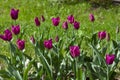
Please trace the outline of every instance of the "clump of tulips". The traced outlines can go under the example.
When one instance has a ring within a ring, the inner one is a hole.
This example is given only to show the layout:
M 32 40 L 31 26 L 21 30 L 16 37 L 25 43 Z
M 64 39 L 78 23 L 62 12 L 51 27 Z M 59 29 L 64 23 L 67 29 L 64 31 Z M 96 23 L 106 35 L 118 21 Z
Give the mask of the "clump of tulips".
M 10 51 L 10 55 L 9 57 L 2 54 L 0 54 L 0 58 L 4 60 L 5 61 L 7 65 L 4 69 L 0 70 L 0 75 L 3 79 L 20 80 L 29 80 L 27 79 L 34 80 L 40 80 L 38 79 L 45 80 L 67 80 L 71 79 L 78 80 L 97 80 L 95 79 L 104 80 L 109 80 L 114 78 L 113 75 L 115 74 L 115 70 L 117 67 L 120 58 L 119 49 L 120 51 L 119 43 L 115 40 L 110 40 L 110 34 L 106 32 L 108 31 L 102 30 L 104 31 L 95 32 L 93 28 L 93 34 L 91 31 L 92 35 L 91 36 L 87 36 L 83 35 L 79 36 L 78 30 L 80 29 L 80 22 L 76 20 L 75 19 L 73 15 L 69 15 L 65 21 L 63 21 L 62 25 L 59 23 L 62 22 L 59 17 L 53 17 L 51 20 L 52 31 L 51 32 L 56 32 L 56 33 L 51 34 L 56 36 L 55 37 L 49 36 L 50 32 L 51 28 L 47 29 L 44 27 L 45 29 L 48 33 L 45 34 L 41 29 L 42 27 L 41 26 L 43 22 L 45 23 L 46 18 L 42 15 L 39 19 L 39 17 L 35 17 L 34 20 L 35 26 L 37 26 L 35 33 L 37 31 L 42 32 L 38 34 L 40 35 L 34 34 L 28 37 L 33 46 L 35 54 L 31 56 L 28 55 L 25 51 L 26 47 L 27 49 L 26 43 L 28 43 L 23 37 L 19 37 L 22 35 L 21 32 L 22 29 L 19 24 L 17 25 L 12 25 L 11 29 L 6 29 L 3 34 L 0 34 L 0 39 L 1 39 L 9 43 Z M 13 20 L 13 21 L 17 21 L 19 13 L 19 10 L 13 9 L 11 9 L 10 15 Z M 91 49 L 90 54 L 85 51 L 82 47 L 82 42 L 83 40 L 87 42 L 88 43 L 84 46 L 89 46 Z M 89 14 L 89 19 L 91 22 L 95 22 L 95 18 L 93 14 Z M 62 33 L 61 34 L 57 33 L 57 32 L 61 31 Z M 112 45 L 112 48 L 109 46 Z M 18 36 L 15 38 L 13 37 Z M 61 29 L 60 26 L 62 27 Z

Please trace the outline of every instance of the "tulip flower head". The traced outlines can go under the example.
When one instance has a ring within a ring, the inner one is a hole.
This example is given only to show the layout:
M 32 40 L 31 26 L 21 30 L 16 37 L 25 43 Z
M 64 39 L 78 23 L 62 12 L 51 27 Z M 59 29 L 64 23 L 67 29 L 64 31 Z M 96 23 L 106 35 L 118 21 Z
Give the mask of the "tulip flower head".
M 115 55 L 113 54 L 106 54 L 106 64 L 110 65 L 111 64 L 112 64 L 115 58 Z
M 18 19 L 18 15 L 19 11 L 18 9 L 16 10 L 13 8 L 12 7 L 10 14 L 11 18 L 14 20 Z
M 2 40 L 7 41 L 11 41 L 12 37 L 12 32 L 8 29 L 5 30 L 3 36 L 1 33 L 0 37 Z
M 98 33 L 98 38 L 101 40 L 105 38 L 106 38 L 106 31 L 101 31 L 99 32 Z
M 58 26 L 60 22 L 60 18 L 58 17 L 56 18 L 52 18 L 52 23 L 54 26 Z
M 20 33 L 20 26 L 18 25 L 16 26 L 12 26 L 12 32 L 16 35 Z
M 78 57 L 80 54 L 79 46 L 70 46 L 69 50 L 70 48 L 70 53 L 73 58 Z
M 57 35 L 55 38 L 56 43 L 57 42 L 59 41 L 59 37 Z
M 74 25 L 74 29 L 78 30 L 80 26 L 80 23 L 76 21 L 75 21 L 73 25 Z
M 40 22 L 37 16 L 34 20 L 34 21 L 36 25 L 36 26 L 40 26 Z
M 74 24 L 74 16 L 73 15 L 69 15 L 67 18 L 68 22 L 72 24 L 73 22 Z
M 63 21 L 62 28 L 66 30 L 68 29 L 68 24 L 66 20 L 64 23 Z
M 93 14 L 89 14 L 89 18 L 92 23 L 93 21 L 94 23 L 95 19 Z
M 30 38 L 31 43 L 34 44 L 35 44 L 35 39 L 32 35 Z
M 41 19 L 41 21 L 44 22 L 45 20 L 44 16 L 42 14 Z
M 16 43 L 19 50 L 23 50 L 25 47 L 25 41 L 23 40 L 18 39 Z
M 51 49 L 53 47 L 52 43 L 52 39 L 48 39 L 50 40 L 45 40 L 44 43 L 44 47 L 48 49 Z

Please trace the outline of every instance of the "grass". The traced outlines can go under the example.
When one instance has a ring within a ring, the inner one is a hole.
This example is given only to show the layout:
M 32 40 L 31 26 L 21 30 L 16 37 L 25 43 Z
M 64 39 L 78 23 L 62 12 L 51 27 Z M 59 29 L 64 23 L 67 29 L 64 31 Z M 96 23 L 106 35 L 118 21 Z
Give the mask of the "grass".
M 115 39 L 116 38 L 115 34 L 116 36 L 115 30 L 116 32 L 116 27 L 119 26 L 120 22 L 120 7 L 118 6 L 109 6 L 109 8 L 107 9 L 99 7 L 100 8 L 92 8 L 90 4 L 86 2 L 81 2 L 74 4 L 60 4 L 53 1 L 47 0 L 18 0 L 20 1 L 12 0 L 1 0 L 0 5 L 0 33 L 1 35 L 6 28 L 10 28 L 11 26 L 14 22 L 11 18 L 10 15 L 10 10 L 11 8 L 15 8 L 20 10 L 19 13 L 19 17 L 17 21 L 16 20 L 16 24 L 19 24 L 21 27 L 21 29 L 26 29 L 25 32 L 25 34 L 28 34 L 23 36 L 23 37 L 26 41 L 26 53 L 31 55 L 35 53 L 34 52 L 31 45 L 30 46 L 29 37 L 35 33 L 38 33 L 36 27 L 34 23 L 34 19 L 36 16 L 41 17 L 39 16 L 44 15 L 46 20 L 45 24 L 43 23 L 42 22 L 40 27 L 53 27 L 52 25 L 51 18 L 54 17 L 60 16 L 61 20 L 60 26 L 61 28 L 62 22 L 66 20 L 67 16 L 72 14 L 75 16 L 75 20 L 79 21 L 81 25 L 80 29 L 79 30 L 79 34 L 82 34 L 90 36 L 90 34 L 92 30 L 93 27 L 96 32 L 101 30 L 105 30 L 110 33 L 111 37 L 111 39 Z M 8 44 L 9 43 L 3 42 L 1 39 L 0 41 L 0 45 L 1 43 L 0 50 L 0 54 L 4 54 L 9 55 Z M 92 13 L 95 15 L 95 22 L 92 24 L 89 20 L 89 14 Z M 50 35 L 52 36 L 52 32 Z M 55 36 L 54 34 L 53 37 Z M 85 49 L 87 49 L 86 47 Z M 120 38 L 119 39 L 120 41 Z

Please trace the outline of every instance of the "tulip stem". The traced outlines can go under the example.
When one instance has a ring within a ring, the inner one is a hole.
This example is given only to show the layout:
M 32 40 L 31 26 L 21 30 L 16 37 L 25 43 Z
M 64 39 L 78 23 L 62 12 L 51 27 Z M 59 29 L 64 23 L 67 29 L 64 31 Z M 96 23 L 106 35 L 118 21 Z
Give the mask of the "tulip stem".
M 77 78 L 77 62 L 75 57 L 74 62 L 74 80 L 78 79 Z
M 109 66 L 107 64 L 107 79 L 105 80 L 109 80 Z

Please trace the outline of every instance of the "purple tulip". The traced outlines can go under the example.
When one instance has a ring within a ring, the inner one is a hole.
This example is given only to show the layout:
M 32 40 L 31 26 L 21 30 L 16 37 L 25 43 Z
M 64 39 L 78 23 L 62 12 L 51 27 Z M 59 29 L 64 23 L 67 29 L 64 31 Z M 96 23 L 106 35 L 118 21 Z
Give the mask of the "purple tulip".
M 19 17 L 18 16 L 19 10 L 18 9 L 16 10 L 13 8 L 12 7 L 10 14 L 12 19 L 15 20 Z
M 101 40 L 105 38 L 106 38 L 106 32 L 105 31 L 102 31 L 98 32 L 98 38 Z
M 42 14 L 41 19 L 41 21 L 44 22 L 45 20 L 44 16 Z
M 75 20 L 74 24 L 73 24 L 75 29 L 78 30 L 80 26 L 80 23 L 76 21 Z
M 31 43 L 34 44 L 35 44 L 35 39 L 32 35 L 30 38 Z
M 57 35 L 55 38 L 56 43 L 57 42 L 59 41 L 59 37 Z
M 16 45 L 17 43 L 17 46 L 19 50 L 23 50 L 25 47 L 25 41 L 23 40 L 18 39 Z
M 58 26 L 60 22 L 60 18 L 58 17 L 56 18 L 52 18 L 52 22 L 54 26 Z
M 64 23 L 63 21 L 62 28 L 66 30 L 68 29 L 68 24 L 66 20 Z
M 79 46 L 70 46 L 69 50 L 70 48 L 70 53 L 73 58 L 78 57 L 80 54 Z
M 8 29 L 5 30 L 3 35 L 0 35 L 0 38 L 4 40 L 5 41 L 11 41 L 12 37 L 12 32 Z
M 37 16 L 34 21 L 35 21 L 36 26 L 40 26 L 40 22 Z
M 89 14 L 89 18 L 91 22 L 94 22 L 95 19 L 93 14 Z
M 20 26 L 18 25 L 16 26 L 12 26 L 12 32 L 16 35 L 20 33 Z
M 115 55 L 113 54 L 106 54 L 106 64 L 110 65 L 111 64 L 112 64 L 115 58 Z
M 74 24 L 74 16 L 73 15 L 69 15 L 67 18 L 68 22 L 72 24 L 73 22 Z
M 52 43 L 52 39 L 48 39 L 50 40 L 45 40 L 44 43 L 44 47 L 48 48 L 46 49 L 51 49 L 53 47 Z

